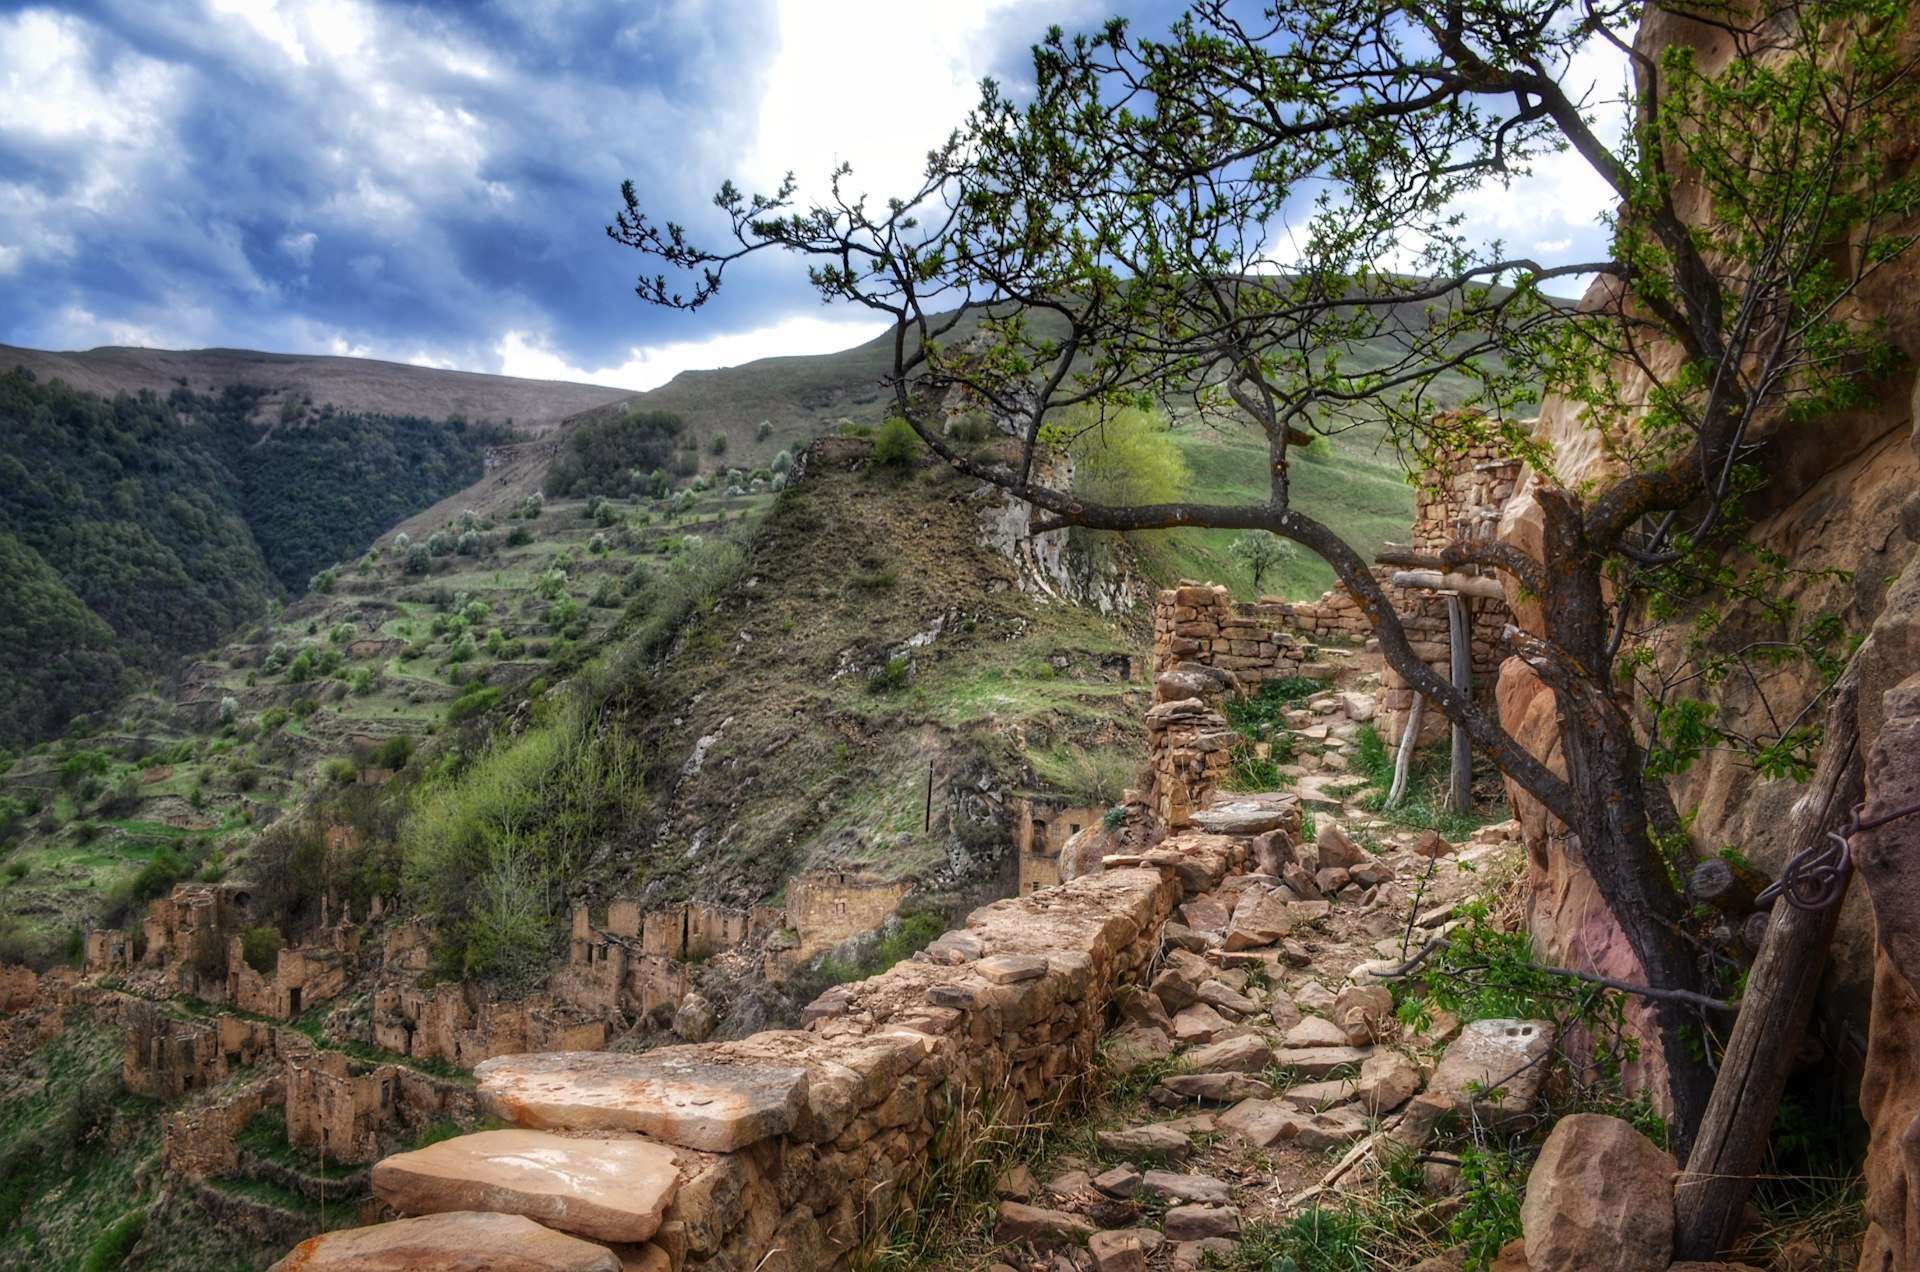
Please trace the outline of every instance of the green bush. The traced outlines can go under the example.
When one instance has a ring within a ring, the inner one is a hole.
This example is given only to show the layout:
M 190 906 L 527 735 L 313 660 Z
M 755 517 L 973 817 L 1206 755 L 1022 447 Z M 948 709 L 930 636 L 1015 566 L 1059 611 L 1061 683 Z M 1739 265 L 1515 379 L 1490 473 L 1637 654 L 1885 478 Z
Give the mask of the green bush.
M 536 593 L 541 599 L 555 600 L 564 594 L 569 577 L 565 570 L 554 569 L 545 572 L 538 577 L 535 584 Z
M 436 557 L 448 555 L 453 551 L 454 543 L 444 531 L 435 531 L 429 538 L 426 546 L 430 555 Z
M 1111 412 L 1103 419 L 1093 408 L 1075 408 L 1060 425 L 1049 425 L 1044 434 L 1051 444 L 1065 448 L 1075 459 L 1074 491 L 1104 503 L 1121 506 L 1170 502 L 1181 498 L 1189 487 L 1190 472 L 1178 446 L 1168 434 L 1168 423 L 1157 414 L 1131 408 Z
M 134 902 L 144 903 L 167 896 L 175 885 L 187 877 L 190 868 L 168 848 L 162 846 L 135 877 L 130 891 Z
M 287 722 L 289 715 L 287 708 L 280 706 L 273 706 L 259 716 L 259 722 L 264 729 L 271 730 L 278 729 Z
M 111 766 L 110 756 L 103 750 L 78 751 L 63 762 L 59 770 L 59 781 L 62 786 L 72 786 L 87 776 L 96 776 L 106 774 Z
M 773 427 L 769 420 L 762 420 L 758 425 L 756 429 L 756 436 L 757 440 L 764 441 L 772 435 Z
M 461 611 L 460 617 L 470 625 L 477 626 L 485 622 L 491 615 L 491 608 L 486 602 L 475 600 L 465 605 Z
M 371 754 L 371 762 L 375 767 L 397 770 L 405 767 L 415 752 L 416 746 L 414 739 L 408 734 L 399 734 L 387 740 Z
M 355 635 L 355 629 L 351 623 L 344 622 L 334 625 L 329 631 L 328 636 L 329 641 L 334 644 L 345 644 L 351 642 Z
M 517 525 L 510 529 L 506 537 L 506 542 L 509 547 L 518 547 L 533 542 L 535 536 L 525 525 Z
M 880 430 L 874 444 L 875 460 L 879 463 L 898 466 L 910 465 L 918 458 L 920 450 L 920 440 L 910 424 L 904 418 L 894 417 L 887 420 Z
M 407 549 L 403 564 L 403 572 L 408 575 L 424 575 L 430 572 L 432 554 L 427 546 L 416 544 Z
M 911 662 L 906 656 L 895 656 L 888 661 L 884 668 L 874 674 L 868 681 L 868 691 L 875 693 L 887 693 L 904 687 L 909 681 L 911 674 Z
M 782 474 L 787 472 L 792 468 L 793 458 L 790 452 L 786 450 L 782 450 L 775 455 L 770 466 L 770 471 L 775 474 Z
M 464 695 L 449 706 L 446 719 L 449 724 L 460 723 L 483 714 L 497 703 L 502 695 L 502 690 L 497 687 L 480 689 Z
M 313 575 L 309 580 L 308 590 L 315 593 L 326 594 L 332 593 L 337 583 L 339 572 L 337 568 L 328 568 Z
M 321 772 L 324 779 L 335 784 L 344 786 L 352 784 L 357 778 L 357 767 L 351 760 L 343 757 L 335 757 L 327 760 L 321 765 Z
M 370 667 L 363 667 L 355 670 L 352 674 L 350 682 L 353 693 L 359 696 L 368 696 L 372 694 L 376 686 L 376 674 L 374 669 Z
M 459 555 L 468 556 L 475 556 L 481 553 L 483 545 L 482 538 L 478 531 L 470 530 L 461 533 L 456 544 L 456 551 Z
M 599 556 L 605 555 L 608 550 L 608 543 L 604 534 L 596 532 L 590 539 L 586 548 L 590 555 Z
M 593 518 L 596 525 L 603 528 L 607 528 L 617 525 L 621 519 L 618 507 L 609 501 L 601 504 L 594 513 Z
M 619 587 L 615 580 L 609 577 L 603 577 L 596 586 L 589 599 L 589 604 L 596 607 L 609 608 L 617 607 L 620 602 Z
M 477 653 L 476 641 L 471 633 L 464 633 L 451 643 L 448 654 L 449 661 L 456 662 L 464 662 L 472 659 Z
M 295 699 L 291 705 L 292 714 L 303 721 L 318 710 L 320 704 L 312 698 L 301 697 Z
M 255 926 L 247 929 L 242 938 L 242 953 L 244 961 L 257 972 L 264 976 L 274 975 L 277 965 L 277 954 L 286 947 L 286 940 L 276 928 L 269 926 Z
M 309 653 L 303 652 L 293 662 L 288 669 L 286 678 L 289 683 L 303 683 L 311 679 L 313 675 L 313 661 Z
M 718 432 L 713 435 L 709 445 L 710 452 L 716 456 L 724 455 L 728 449 L 729 443 L 727 434 L 723 432 Z

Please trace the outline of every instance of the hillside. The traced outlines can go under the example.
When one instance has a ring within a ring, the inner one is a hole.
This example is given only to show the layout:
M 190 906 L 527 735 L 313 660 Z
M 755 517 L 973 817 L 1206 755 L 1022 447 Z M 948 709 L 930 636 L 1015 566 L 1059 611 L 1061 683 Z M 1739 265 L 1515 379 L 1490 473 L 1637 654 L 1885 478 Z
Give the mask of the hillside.
M 259 391 L 256 404 L 264 420 L 278 413 L 287 400 L 333 406 L 337 412 L 444 418 L 458 415 L 473 422 L 494 421 L 534 434 L 545 433 L 576 413 L 631 395 L 627 389 L 454 371 L 361 358 L 218 349 L 177 351 L 107 346 L 84 351 L 55 352 L 0 345 L 0 372 L 22 367 L 43 381 L 57 377 L 74 388 L 110 399 L 120 392 L 137 395 L 144 389 L 164 399 L 181 387 L 197 394 L 219 396 L 230 386 L 248 386 Z

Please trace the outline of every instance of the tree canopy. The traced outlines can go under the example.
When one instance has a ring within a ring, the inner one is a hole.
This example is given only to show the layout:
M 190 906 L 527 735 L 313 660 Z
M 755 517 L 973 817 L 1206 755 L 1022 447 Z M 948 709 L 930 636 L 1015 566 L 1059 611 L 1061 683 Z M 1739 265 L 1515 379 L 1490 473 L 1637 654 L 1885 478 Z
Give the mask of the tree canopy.
M 1117 20 L 1084 37 L 1053 31 L 1034 49 L 1034 90 L 1015 99 L 990 81 L 967 124 L 930 155 L 922 184 L 880 204 L 854 194 L 848 168 L 804 204 L 794 180 L 752 197 L 727 183 L 715 197 L 733 240 L 715 248 L 647 215 L 630 183 L 611 235 L 689 276 L 683 292 L 661 272 L 639 280 L 644 300 L 686 309 L 712 302 L 735 261 L 770 248 L 800 254 L 822 296 L 888 315 L 895 323 L 895 407 L 944 462 L 1005 488 L 1035 508 L 1034 529 L 1221 526 L 1284 537 L 1326 559 L 1374 627 L 1387 662 L 1580 840 L 1584 858 L 1656 991 L 1653 1001 L 1676 1106 L 1675 1147 L 1683 1154 L 1712 1082 L 1699 1040 L 1717 1021 L 1683 996 L 1713 985 L 1723 965 L 1690 942 L 1667 848 L 1685 837 L 1660 777 L 1705 744 L 1742 750 L 1771 771 L 1806 773 L 1818 736 L 1805 713 L 1764 734 L 1747 734 L 1695 697 L 1719 657 L 1698 641 L 1665 665 L 1650 636 L 1660 622 L 1711 619 L 1708 591 L 1766 608 L 1788 634 L 1758 658 L 1811 657 L 1831 681 L 1830 628 L 1794 621 L 1776 586 L 1791 566 L 1743 541 L 1745 499 L 1764 479 L 1758 452 L 1777 428 L 1858 403 L 1898 362 L 1879 325 L 1850 300 L 1912 245 L 1920 182 L 1886 159 L 1891 137 L 1913 125 L 1916 100 L 1902 5 L 1885 0 L 1771 0 L 1650 6 L 1618 0 L 1500 0 L 1435 8 L 1402 0 L 1202 1 L 1157 40 Z M 1512 647 L 1559 698 L 1565 779 L 1511 737 L 1491 710 L 1417 657 L 1368 562 L 1291 494 L 1293 452 L 1316 436 L 1364 423 L 1384 427 L 1409 465 L 1486 440 L 1526 459 L 1538 478 L 1539 543 L 1454 542 L 1424 565 L 1498 572 L 1545 615 L 1540 631 L 1511 631 Z M 1175 404 L 1198 422 L 1259 430 L 1271 456 L 1268 499 L 1243 505 L 1098 499 L 1039 481 L 1037 459 L 1118 410 Z M 1578 155 L 1610 190 L 1609 249 L 1595 259 L 1532 260 L 1462 234 L 1457 200 L 1562 151 Z M 943 437 L 944 409 L 957 398 L 1023 440 L 1012 465 L 961 453 Z M 1544 392 L 1588 431 L 1601 462 L 1564 475 L 1531 424 Z M 1595 46 L 1625 55 L 1634 81 L 1617 100 L 1570 83 L 1571 67 Z M 1598 279 L 1578 307 L 1552 299 L 1553 285 Z M 1654 721 L 1644 741 L 1632 711 Z

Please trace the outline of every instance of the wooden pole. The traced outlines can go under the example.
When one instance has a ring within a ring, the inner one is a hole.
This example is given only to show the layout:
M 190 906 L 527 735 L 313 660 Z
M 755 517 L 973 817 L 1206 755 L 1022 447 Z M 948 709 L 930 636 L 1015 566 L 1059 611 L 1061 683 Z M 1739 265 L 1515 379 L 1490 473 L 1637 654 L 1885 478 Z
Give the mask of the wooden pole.
M 1755 1175 L 1762 1161 L 1779 1101 L 1811 1014 L 1844 899 L 1846 879 L 1841 878 L 1839 898 L 1822 910 L 1801 910 L 1783 897 L 1775 902 L 1767 932 L 1748 977 L 1746 992 L 1691 1154 L 1675 1193 L 1676 1220 L 1674 1254 L 1675 1261 L 1717 1261 L 1730 1246 Z M 1794 811 L 1791 844 L 1806 846 L 1847 824 L 1852 809 L 1864 796 L 1864 769 L 1858 741 L 1857 689 L 1849 678 L 1835 690 L 1815 779 Z
M 1471 657 L 1470 634 L 1463 597 L 1456 592 L 1447 595 L 1449 623 L 1452 685 L 1464 693 L 1471 695 Z M 1452 729 L 1451 778 L 1449 796 L 1451 811 L 1458 815 L 1469 815 L 1472 810 L 1470 782 L 1472 758 L 1471 748 L 1466 729 L 1456 721 Z
M 925 831 L 930 833 L 931 823 L 931 808 L 933 795 L 934 777 L 934 761 L 930 760 L 928 774 L 926 794 Z
M 1405 794 L 1409 776 L 1410 763 L 1414 745 L 1420 729 L 1425 699 L 1416 690 L 1413 694 L 1407 718 L 1395 759 L 1393 783 L 1384 806 L 1390 808 L 1397 806 Z

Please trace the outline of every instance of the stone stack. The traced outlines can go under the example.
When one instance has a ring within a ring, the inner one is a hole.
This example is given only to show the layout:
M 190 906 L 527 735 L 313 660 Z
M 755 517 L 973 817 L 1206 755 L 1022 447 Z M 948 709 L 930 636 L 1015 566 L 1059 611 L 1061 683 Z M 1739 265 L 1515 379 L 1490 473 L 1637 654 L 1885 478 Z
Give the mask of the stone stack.
M 1230 767 L 1232 750 L 1244 739 L 1228 727 L 1225 719 L 1215 708 L 1218 694 L 1159 702 L 1147 712 L 1149 762 L 1154 778 L 1150 804 L 1164 825 L 1175 830 L 1190 825 L 1194 812 L 1206 806 Z

